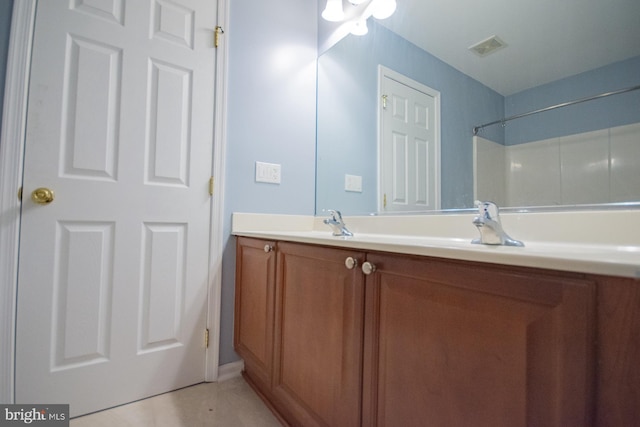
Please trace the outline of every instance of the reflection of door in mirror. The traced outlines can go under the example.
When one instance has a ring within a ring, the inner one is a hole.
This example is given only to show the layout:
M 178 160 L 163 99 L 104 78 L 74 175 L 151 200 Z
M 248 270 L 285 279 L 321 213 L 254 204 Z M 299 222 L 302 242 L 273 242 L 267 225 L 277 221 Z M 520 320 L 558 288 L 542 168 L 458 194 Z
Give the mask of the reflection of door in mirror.
M 379 142 L 380 163 L 379 212 L 407 212 L 440 209 L 440 178 L 439 174 L 440 158 L 440 96 L 439 92 L 380 65 L 379 80 L 379 89 L 381 104 L 379 121 L 380 125 Z

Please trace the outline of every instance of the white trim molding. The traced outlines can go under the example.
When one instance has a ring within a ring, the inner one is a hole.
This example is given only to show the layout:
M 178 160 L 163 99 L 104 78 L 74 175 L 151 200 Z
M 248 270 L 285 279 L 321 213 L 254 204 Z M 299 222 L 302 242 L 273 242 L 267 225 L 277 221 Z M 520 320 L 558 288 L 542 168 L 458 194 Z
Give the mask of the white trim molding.
M 224 241 L 223 237 L 224 223 L 224 178 L 225 174 L 224 165 L 227 140 L 226 126 L 227 120 L 227 74 L 228 36 L 227 38 L 229 19 L 229 0 L 218 0 L 218 24 L 225 33 L 221 34 L 220 43 L 216 49 L 216 73 L 215 82 L 213 134 L 213 177 L 214 187 L 211 211 L 211 232 L 210 236 L 211 248 L 211 258 L 209 262 L 209 306 L 207 324 L 210 335 L 210 346 L 207 352 L 207 357 L 205 369 L 205 381 L 215 381 L 219 379 L 220 347 L 220 301 L 222 293 L 222 255 L 224 251 Z
M 223 365 L 219 366 L 217 382 L 221 382 L 241 376 L 244 369 L 244 361 L 242 360 L 233 362 Z
M 36 0 L 16 0 L 13 6 L 6 75 L 2 123 L 2 132 L 0 136 L 0 402 L 14 403 L 15 326 L 18 266 L 20 218 L 20 202 L 17 195 L 22 183 L 22 172 L 29 75 Z
M 212 203 L 212 215 L 210 231 L 210 276 L 207 326 L 210 332 L 210 346 L 207 352 L 205 372 L 205 381 L 215 381 L 219 379 L 219 359 L 221 316 L 222 260 L 224 245 L 223 233 L 224 229 L 224 187 L 226 148 L 226 140 L 227 84 L 229 15 L 228 0 L 218 0 L 218 24 L 224 32 L 220 37 L 221 42 L 217 48 L 216 55 L 215 89 L 214 102 L 214 118 L 213 165 L 214 191 Z

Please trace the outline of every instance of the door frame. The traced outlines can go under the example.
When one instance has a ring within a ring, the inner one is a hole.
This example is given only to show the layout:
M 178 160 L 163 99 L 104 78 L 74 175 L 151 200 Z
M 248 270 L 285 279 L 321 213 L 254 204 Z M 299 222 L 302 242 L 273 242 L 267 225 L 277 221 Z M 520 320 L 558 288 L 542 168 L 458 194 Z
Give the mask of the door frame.
M 18 287 L 19 237 L 21 221 L 21 203 L 17 196 L 18 189 L 22 187 L 28 88 L 37 0 L 16 0 L 13 6 L 7 65 L 0 146 L 0 402 L 11 403 L 15 402 L 15 362 L 17 291 Z M 207 351 L 204 381 L 215 381 L 218 377 L 220 322 L 221 270 L 223 248 L 224 188 L 224 161 L 226 148 L 227 62 L 228 55 L 227 44 L 224 40 L 216 49 L 216 70 L 214 104 L 213 178 L 216 185 L 211 201 L 209 277 L 207 325 L 210 334 L 209 347 Z M 218 0 L 218 25 L 227 30 L 229 21 L 228 0 Z

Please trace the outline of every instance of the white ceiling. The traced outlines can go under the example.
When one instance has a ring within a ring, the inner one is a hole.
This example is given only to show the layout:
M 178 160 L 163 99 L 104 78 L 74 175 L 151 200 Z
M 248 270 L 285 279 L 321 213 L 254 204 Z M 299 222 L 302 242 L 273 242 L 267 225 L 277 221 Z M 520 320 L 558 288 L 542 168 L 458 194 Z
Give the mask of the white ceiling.
M 379 22 L 413 43 L 468 75 L 476 79 L 505 96 L 533 87 L 625 59 L 640 55 L 640 0 L 397 0 L 398 9 L 392 17 Z M 498 36 L 508 46 L 484 57 L 469 51 L 468 47 L 494 35 Z

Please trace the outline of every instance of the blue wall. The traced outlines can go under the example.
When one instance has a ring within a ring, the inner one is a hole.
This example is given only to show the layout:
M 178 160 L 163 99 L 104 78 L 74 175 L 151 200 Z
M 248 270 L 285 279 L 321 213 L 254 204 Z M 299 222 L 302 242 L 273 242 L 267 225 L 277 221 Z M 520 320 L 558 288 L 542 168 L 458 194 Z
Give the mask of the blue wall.
M 229 40 L 227 148 L 225 190 L 225 247 L 222 277 L 222 305 L 220 363 L 224 364 L 239 359 L 232 348 L 235 268 L 235 239 L 230 236 L 232 212 L 248 212 L 313 215 L 315 203 L 315 105 L 317 42 L 317 5 L 315 1 L 284 0 L 258 1 L 246 0 L 229 1 L 230 11 L 229 29 L 225 33 Z M 255 161 L 282 164 L 282 183 L 278 185 L 255 182 Z
M 473 207 L 472 127 L 504 115 L 504 97 L 398 36 L 370 18 L 368 22 L 369 34 L 360 37 L 349 35 L 320 56 L 318 68 L 318 194 L 317 213 L 321 214 L 323 209 L 338 208 L 345 214 L 362 214 L 376 211 L 377 131 L 377 107 L 378 63 L 441 92 L 441 173 L 442 209 Z M 344 173 L 363 176 L 363 193 L 344 192 Z M 498 142 L 504 142 L 502 129 L 487 129 L 483 135 Z
M 507 145 L 514 145 L 522 143 L 640 122 L 640 90 L 628 93 L 615 95 L 546 112 L 507 122 L 505 129 L 505 140 Z M 630 87 L 640 85 L 640 56 L 540 86 L 506 97 L 505 102 L 505 116 L 516 115 L 558 104 Z
M 8 48 L 10 33 L 11 20 L 13 5 L 13 0 L 1 0 L 0 3 L 0 132 L 2 128 L 1 119 L 3 115 L 4 94 L 6 71 Z

